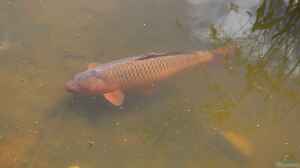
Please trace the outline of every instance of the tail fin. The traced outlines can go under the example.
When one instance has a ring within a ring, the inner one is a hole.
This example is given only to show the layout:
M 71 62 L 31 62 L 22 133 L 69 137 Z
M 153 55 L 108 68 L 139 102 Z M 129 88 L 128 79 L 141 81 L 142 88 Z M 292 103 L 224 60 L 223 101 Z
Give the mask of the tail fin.
M 214 57 L 212 63 L 220 63 L 225 61 L 229 59 L 229 57 L 233 56 L 238 54 L 239 48 L 237 44 L 233 43 L 231 44 L 229 44 L 223 47 L 217 48 L 212 50 L 211 52 Z
M 212 49 L 212 53 L 216 55 L 231 56 L 235 54 L 236 54 L 236 51 L 237 53 L 239 47 L 238 46 L 236 43 L 233 43 L 229 44 L 223 47 L 214 49 L 213 51 Z

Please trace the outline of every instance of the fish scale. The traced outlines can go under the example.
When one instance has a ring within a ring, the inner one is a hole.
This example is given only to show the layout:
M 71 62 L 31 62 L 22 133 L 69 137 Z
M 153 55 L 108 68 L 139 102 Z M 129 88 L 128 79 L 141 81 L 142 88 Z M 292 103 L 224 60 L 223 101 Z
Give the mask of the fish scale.
M 193 65 L 197 65 L 199 61 L 205 61 L 205 59 L 203 60 L 200 58 L 207 56 L 207 53 L 201 52 L 202 53 L 198 53 L 184 54 L 186 55 L 181 54 L 170 56 L 164 56 L 160 57 L 141 60 L 137 60 L 115 65 L 116 66 L 111 66 L 108 70 L 104 71 L 104 77 L 112 83 L 117 84 L 121 88 L 126 88 L 133 87 L 139 85 L 150 85 L 154 82 L 165 78 L 174 74 L 175 73 Z

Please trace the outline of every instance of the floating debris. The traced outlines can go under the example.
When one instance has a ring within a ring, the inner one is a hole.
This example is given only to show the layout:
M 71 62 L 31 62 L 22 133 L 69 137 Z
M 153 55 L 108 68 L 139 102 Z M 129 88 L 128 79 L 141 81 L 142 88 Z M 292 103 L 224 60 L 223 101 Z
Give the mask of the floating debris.
M 292 161 L 279 161 L 275 163 L 275 166 L 279 168 L 299 168 L 300 166 L 300 164 L 298 162 Z
M 284 155 L 282 160 L 278 161 L 275 163 L 275 167 L 280 168 L 300 168 L 300 163 L 296 161 L 293 155 L 285 154 L 287 155 Z

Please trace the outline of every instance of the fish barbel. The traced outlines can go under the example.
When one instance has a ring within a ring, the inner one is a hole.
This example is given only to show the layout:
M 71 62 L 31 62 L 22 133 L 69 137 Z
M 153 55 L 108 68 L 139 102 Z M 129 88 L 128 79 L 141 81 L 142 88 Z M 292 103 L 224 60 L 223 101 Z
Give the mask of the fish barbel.
M 167 53 L 150 53 L 145 55 L 127 58 L 100 65 L 94 64 L 89 64 L 88 69 L 74 76 L 74 78 L 66 83 L 66 90 L 77 93 L 81 93 L 89 95 L 94 95 L 103 94 L 106 99 L 114 105 L 119 106 L 123 104 L 124 98 L 124 91 L 133 88 L 148 88 L 154 83 L 168 78 L 180 72 L 197 65 L 210 62 L 220 55 L 232 55 L 236 48 L 234 47 L 224 47 L 222 48 L 218 48 L 211 51 L 196 51 L 188 53 L 175 53 L 171 54 Z

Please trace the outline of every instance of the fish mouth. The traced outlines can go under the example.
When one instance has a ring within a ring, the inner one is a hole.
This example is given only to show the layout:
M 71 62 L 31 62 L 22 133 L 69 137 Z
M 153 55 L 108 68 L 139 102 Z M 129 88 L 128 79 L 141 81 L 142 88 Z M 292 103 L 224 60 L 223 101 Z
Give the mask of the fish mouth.
M 65 87 L 66 91 L 76 93 L 74 92 L 79 92 L 79 88 L 77 84 L 73 81 L 68 81 L 65 85 Z

